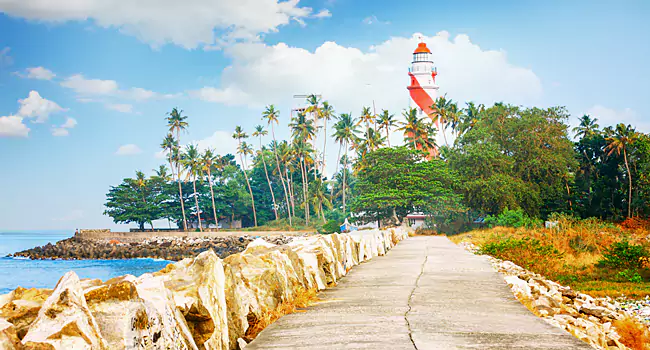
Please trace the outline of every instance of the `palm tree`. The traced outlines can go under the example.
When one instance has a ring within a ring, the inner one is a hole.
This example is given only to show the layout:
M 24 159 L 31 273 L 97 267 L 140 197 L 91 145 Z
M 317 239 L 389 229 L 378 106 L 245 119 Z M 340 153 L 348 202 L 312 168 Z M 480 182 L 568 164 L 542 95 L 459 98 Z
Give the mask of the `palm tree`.
M 434 123 L 439 126 L 442 131 L 446 147 L 448 144 L 445 131 L 448 126 L 447 125 L 450 119 L 452 110 L 451 110 L 453 102 L 452 100 L 447 100 L 445 96 L 441 96 L 436 99 L 431 107 L 433 111 L 431 118 Z
M 342 185 L 343 189 L 343 196 L 342 201 L 343 209 L 343 213 L 346 213 L 346 178 L 348 159 L 349 144 L 356 139 L 358 131 L 358 124 L 355 119 L 348 113 L 344 113 L 339 116 L 339 120 L 335 125 L 335 139 L 344 150 L 344 168 Z
M 305 221 L 306 225 L 309 225 L 310 214 L 309 197 L 309 181 L 308 177 L 307 164 L 311 161 L 308 159 L 309 155 L 313 150 L 310 145 L 307 141 L 307 139 L 294 137 L 292 145 L 293 152 L 298 160 L 300 165 L 302 181 L 303 185 L 303 203 L 305 211 Z
M 254 197 L 246 169 L 247 169 L 246 158 L 249 155 L 253 153 L 251 148 L 246 142 L 241 141 L 249 137 L 243 130 L 240 126 L 236 126 L 234 134 L 232 136 L 233 138 L 238 140 L 238 146 L 237 153 L 239 154 L 242 165 L 242 169 L 246 183 L 250 193 L 254 218 L 254 226 L 257 227 L 257 222 L 255 204 Z
M 259 138 L 259 143 L 260 149 L 258 155 L 258 157 L 262 159 L 263 164 L 267 181 L 271 195 L 272 199 L 273 209 L 275 216 L 275 220 L 278 220 L 277 206 L 273 190 L 269 176 L 265 159 L 264 151 L 266 151 L 262 145 L 262 137 L 268 135 L 268 131 L 266 131 L 262 125 L 257 125 L 254 132 L 253 132 L 252 136 Z
M 280 143 L 275 145 L 278 153 L 280 162 L 284 165 L 284 174 L 280 174 L 280 176 L 285 176 L 287 185 L 288 195 L 290 200 L 291 212 L 295 214 L 295 197 L 293 187 L 293 183 L 290 174 L 294 173 L 294 168 L 292 160 L 293 158 L 293 151 L 291 147 L 286 140 Z
M 360 124 L 365 122 L 366 126 L 367 129 L 368 127 L 369 129 L 371 121 L 373 124 L 375 120 L 375 116 L 372 113 L 370 107 L 363 107 L 362 110 L 359 120 L 356 125 L 360 125 Z
M 583 115 L 580 119 L 580 124 L 576 127 L 573 128 L 573 132 L 577 135 L 574 136 L 582 138 L 589 137 L 596 135 L 599 131 L 600 126 L 597 124 L 598 118 L 592 118 L 588 115 Z
M 478 106 L 473 102 L 467 102 L 466 105 L 467 107 L 463 110 L 462 119 L 460 123 L 458 131 L 459 135 L 463 134 L 469 130 L 469 129 L 473 128 L 478 121 L 485 110 L 484 104 L 479 104 Z
M 324 142 L 322 162 L 321 174 L 325 174 L 326 168 L 326 157 L 327 135 L 327 121 L 331 119 L 335 116 L 335 112 L 333 107 L 328 101 L 324 101 L 322 107 L 321 113 L 321 117 L 324 121 Z
M 623 153 L 625 165 L 627 173 L 629 187 L 628 196 L 628 218 L 631 217 L 632 187 L 632 175 L 630 171 L 627 155 L 627 148 L 633 144 L 638 139 L 638 135 L 634 128 L 630 125 L 625 125 L 621 123 L 616 126 L 615 131 L 606 138 L 607 144 L 606 149 L 608 156 L 616 152 L 619 157 L 621 153 Z
M 196 207 L 196 213 L 198 220 L 199 231 L 202 231 L 202 227 L 201 214 L 199 206 L 198 195 L 196 188 L 196 180 L 201 171 L 202 165 L 199 149 L 195 145 L 191 144 L 187 146 L 185 151 L 182 157 L 182 161 L 188 173 L 189 178 L 191 175 L 193 186 L 195 203 Z
M 363 137 L 358 140 L 357 147 L 360 151 L 361 159 L 365 158 L 366 154 L 375 150 L 381 147 L 385 141 L 385 138 L 383 137 L 376 131 L 372 128 L 369 127 L 364 134 Z
M 189 125 L 187 121 L 187 116 L 183 116 L 182 111 L 175 107 L 174 107 L 171 112 L 167 114 L 167 124 L 170 134 L 176 133 L 175 146 L 177 183 L 178 183 L 179 195 L 183 218 L 183 228 L 185 232 L 187 229 L 187 222 L 184 205 L 181 182 L 181 168 L 180 136 L 180 132 L 186 130 Z
M 211 175 L 211 171 L 220 161 L 219 157 L 210 149 L 206 149 L 201 157 L 202 164 L 203 170 L 207 172 L 212 204 L 214 220 L 215 220 L 215 225 L 218 231 L 218 219 L 216 211 L 216 207 L 215 203 L 213 187 L 213 180 Z
M 385 129 L 386 133 L 386 138 L 388 146 L 389 147 L 391 147 L 389 138 L 390 136 L 390 128 L 396 125 L 396 122 L 393 114 L 389 114 L 388 110 L 383 110 L 381 114 L 377 117 L 376 124 L 379 125 L 380 130 L 381 128 Z
M 292 226 L 292 212 L 289 200 L 287 185 L 284 180 L 283 174 L 281 170 L 279 158 L 277 150 L 277 143 L 274 132 L 274 124 L 278 124 L 279 111 L 277 111 L 273 105 L 271 105 L 266 107 L 266 108 L 262 115 L 262 119 L 267 121 L 267 124 L 271 126 L 271 130 L 273 141 L 272 146 L 276 161 L 276 165 L 277 171 L 282 183 L 285 199 L 287 207 L 288 217 L 290 226 Z

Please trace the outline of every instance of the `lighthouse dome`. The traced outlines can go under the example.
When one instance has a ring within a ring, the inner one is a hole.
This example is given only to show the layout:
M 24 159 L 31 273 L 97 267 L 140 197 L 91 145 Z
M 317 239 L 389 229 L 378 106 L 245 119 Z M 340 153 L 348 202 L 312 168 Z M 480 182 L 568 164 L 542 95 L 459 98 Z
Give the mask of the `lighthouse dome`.
M 414 52 L 414 54 L 423 53 L 431 53 L 431 52 L 428 48 L 426 44 L 427 43 L 422 42 L 418 44 L 418 46 Z

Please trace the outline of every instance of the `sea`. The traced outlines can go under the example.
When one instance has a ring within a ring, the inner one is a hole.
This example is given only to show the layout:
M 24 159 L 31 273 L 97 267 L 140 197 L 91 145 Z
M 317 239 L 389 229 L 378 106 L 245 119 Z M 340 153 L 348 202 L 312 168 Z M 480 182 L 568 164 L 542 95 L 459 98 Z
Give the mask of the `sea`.
M 129 274 L 137 276 L 162 269 L 171 262 L 160 259 L 126 259 L 104 260 L 32 260 L 25 258 L 17 258 L 7 257 L 7 255 L 20 251 L 49 243 L 55 244 L 59 240 L 69 238 L 74 234 L 69 231 L 42 231 L 40 232 L 0 232 L 0 294 L 8 293 L 20 286 L 26 288 L 54 288 L 59 279 L 68 271 L 72 270 L 81 278 L 89 278 L 105 280 L 122 275 Z

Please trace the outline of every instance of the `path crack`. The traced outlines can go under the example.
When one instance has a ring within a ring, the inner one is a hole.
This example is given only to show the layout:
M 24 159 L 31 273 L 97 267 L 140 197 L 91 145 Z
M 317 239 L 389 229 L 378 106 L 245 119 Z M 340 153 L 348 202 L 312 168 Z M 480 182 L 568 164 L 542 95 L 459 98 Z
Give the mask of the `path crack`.
M 425 251 L 425 258 L 422 263 L 420 272 L 415 282 L 415 284 L 409 296 L 408 301 L 408 310 L 405 312 L 404 317 L 407 326 L 409 337 L 414 349 L 419 350 L 413 338 L 413 334 L 410 323 L 408 319 L 408 316 L 412 309 L 411 302 L 414 294 L 419 285 L 419 280 L 423 274 L 425 265 L 428 259 L 428 248 Z

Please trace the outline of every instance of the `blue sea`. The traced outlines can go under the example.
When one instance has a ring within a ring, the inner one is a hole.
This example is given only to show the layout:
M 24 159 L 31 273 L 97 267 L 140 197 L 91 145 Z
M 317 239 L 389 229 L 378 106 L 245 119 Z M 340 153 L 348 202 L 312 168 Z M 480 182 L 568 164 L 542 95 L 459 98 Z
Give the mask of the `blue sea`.
M 50 243 L 54 244 L 59 240 L 71 237 L 73 233 L 66 231 L 48 231 L 46 232 L 32 232 L 0 233 L 0 294 L 8 293 L 19 286 L 26 288 L 53 288 L 63 274 L 71 270 L 75 271 L 80 278 L 97 278 L 104 280 L 126 274 L 131 274 L 136 276 L 161 269 L 167 265 L 169 261 L 154 259 L 89 260 L 32 260 L 21 258 L 10 258 L 5 256 L 16 252 Z

